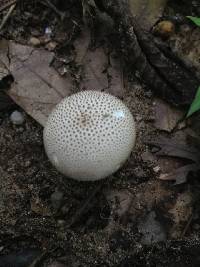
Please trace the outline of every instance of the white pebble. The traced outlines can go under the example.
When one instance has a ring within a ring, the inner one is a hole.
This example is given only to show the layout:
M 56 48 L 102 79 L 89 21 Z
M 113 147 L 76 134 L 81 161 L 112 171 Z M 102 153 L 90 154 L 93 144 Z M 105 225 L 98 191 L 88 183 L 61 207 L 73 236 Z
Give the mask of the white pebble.
M 11 122 L 15 125 L 22 125 L 24 123 L 25 119 L 23 114 L 22 113 L 18 111 L 14 111 L 11 115 L 10 118 Z

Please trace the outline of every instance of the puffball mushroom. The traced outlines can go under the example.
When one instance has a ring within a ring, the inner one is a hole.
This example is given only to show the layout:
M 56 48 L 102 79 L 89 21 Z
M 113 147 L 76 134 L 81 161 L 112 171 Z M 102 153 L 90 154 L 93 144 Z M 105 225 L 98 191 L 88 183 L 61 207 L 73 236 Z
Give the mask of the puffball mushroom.
M 135 123 L 132 114 L 121 100 L 109 94 L 101 92 L 88 90 L 74 94 L 63 99 L 54 109 L 50 115 L 45 126 L 43 136 L 45 149 L 48 157 L 53 165 L 62 173 L 68 177 L 78 180 L 84 181 L 88 180 L 93 181 L 104 178 L 112 174 L 118 170 L 128 158 L 131 152 L 135 142 Z

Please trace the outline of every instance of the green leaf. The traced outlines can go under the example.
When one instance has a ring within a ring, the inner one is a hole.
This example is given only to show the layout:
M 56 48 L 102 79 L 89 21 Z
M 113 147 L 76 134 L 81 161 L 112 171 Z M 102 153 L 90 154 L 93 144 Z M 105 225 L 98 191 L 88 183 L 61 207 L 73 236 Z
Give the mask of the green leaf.
M 190 116 L 195 112 L 199 110 L 200 110 L 200 85 L 197 90 L 196 96 L 195 97 L 191 105 L 186 117 L 189 117 Z
M 187 16 L 187 18 L 188 18 L 198 26 L 200 27 L 200 18 L 199 17 Z

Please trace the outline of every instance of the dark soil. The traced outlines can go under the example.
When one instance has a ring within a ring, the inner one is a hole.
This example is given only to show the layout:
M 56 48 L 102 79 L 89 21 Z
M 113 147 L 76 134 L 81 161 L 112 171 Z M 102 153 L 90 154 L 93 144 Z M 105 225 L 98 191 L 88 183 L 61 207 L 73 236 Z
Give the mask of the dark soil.
M 144 90 L 129 71 L 125 76 L 126 88 L 123 99 L 134 115 L 137 125 L 137 143 L 134 151 L 125 166 L 113 176 L 98 182 L 77 182 L 67 178 L 57 172 L 46 157 L 43 145 L 42 132 L 43 128 L 23 111 L 25 118 L 25 123 L 20 126 L 14 126 L 10 119 L 10 115 L 13 110 L 21 108 L 12 105 L 1 111 L 0 116 L 0 266 L 4 267 L 9 266 L 19 267 L 28 266 L 48 266 L 52 262 L 56 260 L 66 266 L 161 266 L 200 266 L 200 238 L 199 234 L 200 224 L 199 195 L 200 185 L 196 177 L 191 177 L 186 184 L 174 186 L 172 182 L 158 180 L 157 162 L 151 153 L 150 148 L 144 143 L 148 139 L 152 139 L 161 133 L 153 126 L 154 114 L 153 109 L 155 102 L 150 90 Z M 82 11 L 82 4 L 71 1 L 67 1 L 62 9 L 66 14 L 63 22 L 52 9 L 34 1 L 26 1 L 17 7 L 2 33 L 4 37 L 27 45 L 32 35 L 42 36 L 45 27 L 51 25 L 53 32 L 51 38 L 59 44 L 55 53 L 69 53 L 73 48 L 73 42 L 79 34 L 83 26 Z M 150 233 L 151 242 L 144 241 L 143 235 L 150 235 L 143 230 L 145 226 Z M 152 221 L 148 221 L 149 214 L 156 214 Z M 31 265 L 32 259 L 36 259 L 35 264 Z M 186 12 L 179 8 L 177 12 Z

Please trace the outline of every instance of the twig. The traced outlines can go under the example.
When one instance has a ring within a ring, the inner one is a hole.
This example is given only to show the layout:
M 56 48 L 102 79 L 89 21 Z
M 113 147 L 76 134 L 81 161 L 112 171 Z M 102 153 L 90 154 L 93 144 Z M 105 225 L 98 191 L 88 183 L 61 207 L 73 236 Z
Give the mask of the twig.
M 0 12 L 1 12 L 12 5 L 16 3 L 18 0 L 4 0 L 6 1 L 2 0 L 4 1 L 1 0 L 0 3 Z
M 39 1 L 41 2 L 41 3 L 51 8 L 61 19 L 63 21 L 65 17 L 65 13 L 60 11 L 48 0 Z
M 191 215 L 188 220 L 188 221 L 181 234 L 181 238 L 183 238 L 185 235 L 191 223 L 193 218 L 193 214 L 191 214 Z
M 0 31 L 1 31 L 5 24 L 7 22 L 11 15 L 16 6 L 16 3 L 12 5 L 9 9 L 7 13 L 4 17 L 0 25 Z

